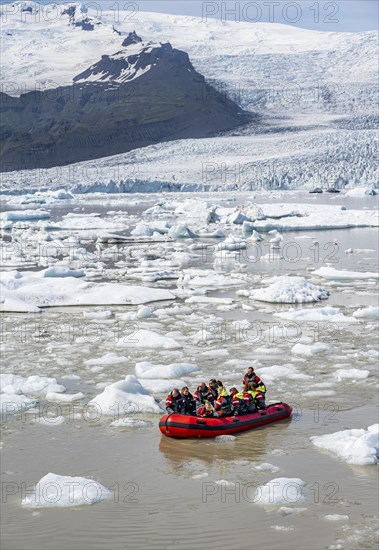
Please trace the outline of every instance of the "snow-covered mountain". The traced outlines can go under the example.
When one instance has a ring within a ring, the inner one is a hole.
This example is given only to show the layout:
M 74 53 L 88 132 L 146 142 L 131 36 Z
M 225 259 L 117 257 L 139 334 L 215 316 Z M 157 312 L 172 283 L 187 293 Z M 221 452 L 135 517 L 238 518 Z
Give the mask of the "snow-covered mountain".
M 51 90 L 31 91 L 18 97 L 0 93 L 1 135 L 0 151 L 1 157 L 1 171 L 9 171 L 14 169 L 45 168 L 104 157 L 161 142 L 184 138 L 198 138 L 211 136 L 223 131 L 235 129 L 253 118 L 215 89 L 208 85 L 203 76 L 194 70 L 187 53 L 173 48 L 169 43 L 145 42 L 134 32 L 123 41 L 123 48 L 112 55 L 102 55 L 100 60 L 72 79 L 72 84 L 55 88 L 52 95 Z M 70 25 L 75 25 L 70 11 Z
M 349 112 L 366 112 L 375 108 L 376 97 L 378 45 L 377 32 L 343 33 L 314 31 L 277 24 L 209 20 L 205 22 L 198 18 L 165 14 L 120 11 L 116 22 L 114 9 L 99 14 L 97 9 L 87 9 L 84 4 L 69 4 L 58 9 L 56 14 L 48 14 L 47 7 L 31 2 L 17 2 L 1 9 L 3 23 L 1 33 L 3 54 L 2 67 L 2 81 L 9 89 L 4 91 L 12 95 L 18 95 L 23 91 L 70 84 L 76 75 L 98 61 L 100 55 L 112 55 L 121 48 L 122 40 L 133 30 L 142 37 L 157 42 L 170 42 L 173 47 L 187 52 L 195 68 L 208 79 L 215 81 L 221 90 L 234 95 L 243 108 L 258 106 L 270 110 L 280 111 L 284 105 L 298 112 L 302 109 L 343 113 L 349 108 Z M 31 12 L 20 11 L 29 7 Z
M 243 108 L 261 114 L 261 122 L 227 137 L 158 145 L 97 162 L 103 188 L 107 182 L 124 180 L 132 187 L 140 181 L 156 187 L 200 188 L 208 184 L 214 187 L 309 186 L 377 184 L 376 150 L 378 41 L 376 32 L 342 33 L 313 31 L 277 24 L 222 21 L 164 14 L 120 12 L 116 18 L 113 9 L 99 13 L 80 4 L 68 4 L 47 21 L 46 8 L 32 2 L 24 3 L 23 13 L 18 3 L 3 8 L 2 45 L 4 53 L 2 64 L 3 91 L 15 97 L 28 90 L 92 82 L 131 81 L 155 70 L 148 43 L 133 40 L 132 31 L 164 50 L 166 42 L 188 54 L 194 67 L 225 97 L 230 98 Z M 133 48 L 147 56 L 143 63 L 133 59 Z M 19 175 L 10 174 L 4 185 L 19 181 Z M 81 178 L 72 183 L 85 184 Z M 213 170 L 203 168 L 213 164 Z

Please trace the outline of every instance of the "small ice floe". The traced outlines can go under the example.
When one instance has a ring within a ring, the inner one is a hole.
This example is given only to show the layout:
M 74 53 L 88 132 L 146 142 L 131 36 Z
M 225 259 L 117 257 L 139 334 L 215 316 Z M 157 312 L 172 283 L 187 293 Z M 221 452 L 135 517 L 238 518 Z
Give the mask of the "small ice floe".
M 330 267 L 322 267 L 312 273 L 321 277 L 328 280 L 345 281 L 373 279 L 379 279 L 379 273 L 369 272 L 361 272 L 342 270 L 338 270 L 334 268 Z
M 308 391 L 303 393 L 304 396 L 311 397 L 331 397 L 335 395 L 336 395 L 336 391 L 332 390 L 320 389 L 316 390 L 314 390 Z
M 85 398 L 85 396 L 82 392 L 78 392 L 74 394 L 62 394 L 53 392 L 49 392 L 46 394 L 46 398 L 48 401 L 52 401 L 64 403 L 71 403 Z
M 295 321 L 332 321 L 336 323 L 341 322 L 346 322 L 353 323 L 358 322 L 355 318 L 346 316 L 341 312 L 340 308 L 328 306 L 324 307 L 321 307 L 309 309 L 291 309 L 287 311 L 272 314 L 276 317 L 283 319 Z
M 83 314 L 83 318 L 100 319 L 98 320 L 108 319 L 112 318 L 113 314 L 112 311 L 108 310 L 103 310 L 99 311 L 84 311 Z
M 150 413 L 162 413 L 162 410 L 156 401 L 142 385 L 136 377 L 132 375 L 127 375 L 125 379 L 111 384 L 105 387 L 103 392 L 90 401 L 87 405 L 92 405 L 96 410 L 107 416 L 115 416 L 145 412 Z
M 163 349 L 168 350 L 181 349 L 182 345 L 172 338 L 160 335 L 150 330 L 138 329 L 136 331 L 118 340 L 116 347 L 125 347 L 149 349 Z
M 22 210 L 18 211 L 14 210 L 12 211 L 4 212 L 1 216 L 3 220 L 15 222 L 20 221 L 28 221 L 43 220 L 50 219 L 50 213 L 47 211 L 39 209 L 31 210 Z
M 232 235 L 226 238 L 223 242 L 216 246 L 215 250 L 218 251 L 236 251 L 246 249 L 247 245 L 246 246 L 246 241 L 240 237 Z
M 306 501 L 305 492 L 305 488 L 306 482 L 299 478 L 275 478 L 264 485 L 258 487 L 254 496 L 254 502 L 259 505 L 268 506 L 277 506 L 300 503 Z
M 266 382 L 266 379 L 268 383 L 274 383 L 278 381 L 295 380 L 311 380 L 313 377 L 300 372 L 296 367 L 290 364 L 285 365 L 274 365 L 267 367 L 263 367 L 259 369 L 259 373 Z
M 131 231 L 131 235 L 135 237 L 151 237 L 155 234 L 164 235 L 168 233 L 170 228 L 170 225 L 166 223 L 158 223 L 153 226 L 148 225 L 142 222 L 141 222 Z
M 373 196 L 377 195 L 377 191 L 374 188 L 370 187 L 355 187 L 355 188 L 347 190 L 345 194 L 345 196 L 352 197 L 363 197 L 372 195 Z
M 347 521 L 349 520 L 349 516 L 347 515 L 333 514 L 330 514 L 322 516 L 323 519 L 330 521 Z
M 233 278 L 225 276 L 223 273 L 211 272 L 205 272 L 191 278 L 190 286 L 195 287 L 209 287 L 213 288 L 215 287 L 219 287 L 240 286 L 242 282 L 240 278 Z
M 215 437 L 214 441 L 218 443 L 231 442 L 236 440 L 236 436 L 230 435 L 220 435 Z
M 2 373 L 0 376 L 0 392 L 12 395 L 13 394 L 21 394 L 44 395 L 50 392 L 62 393 L 66 391 L 65 386 L 58 384 L 55 378 L 51 378 L 44 376 L 33 375 L 28 377 L 6 373 Z
M 34 493 L 23 498 L 21 503 L 23 507 L 32 508 L 59 507 L 69 507 L 85 505 L 91 505 L 111 497 L 112 492 L 99 483 L 93 480 L 81 477 L 62 476 L 53 473 L 49 473 L 40 480 L 35 487 Z
M 329 434 L 318 436 L 312 436 L 310 439 L 314 445 L 319 448 L 324 449 L 336 455 L 349 464 L 360 465 L 364 465 L 377 464 L 379 452 L 379 424 L 368 426 L 368 429 L 355 429 L 345 430 Z
M 170 228 L 167 235 L 173 239 L 193 238 L 197 238 L 199 236 L 191 230 L 187 225 L 183 224 L 176 224 Z
M 10 394 L 0 394 L 0 409 L 1 415 L 7 419 L 8 415 L 15 414 L 19 412 L 34 408 L 37 404 L 37 401 L 29 398 L 24 395 Z
M 352 380 L 362 380 L 368 378 L 370 374 L 370 371 L 365 369 L 358 369 L 353 368 L 349 369 L 337 369 L 333 374 L 334 378 L 338 381 L 345 380 L 343 379 Z
M 353 317 L 358 318 L 367 318 L 378 319 L 379 317 L 379 307 L 376 307 L 370 306 L 365 308 L 361 308 L 357 310 L 353 313 Z
M 243 225 L 243 229 L 244 233 L 248 233 L 251 232 L 250 236 L 247 240 L 247 242 L 258 242 L 263 240 L 263 237 L 254 229 L 253 228 L 253 224 L 251 224 L 247 222 L 246 221 Z
M 137 419 L 128 417 L 126 418 L 121 418 L 111 422 L 110 426 L 121 428 L 119 427 L 132 428 L 140 428 L 150 426 L 152 425 L 152 422 L 139 419 Z
M 270 527 L 271 529 L 283 532 L 291 532 L 295 530 L 294 526 L 275 525 L 271 525 Z
M 117 283 L 91 283 L 71 276 L 67 277 L 58 276 L 52 277 L 41 277 L 38 273 L 34 273 L 11 271 L 13 272 L 1 272 L 0 277 L 2 285 L 2 300 L 1 309 L 7 312 L 9 306 L 11 311 L 15 311 L 15 304 L 12 300 L 24 303 L 26 308 L 61 306 L 121 305 L 140 305 L 156 301 L 173 300 L 176 296 L 168 290 L 144 286 L 128 285 Z
M 130 360 L 124 356 L 120 356 L 112 352 L 109 352 L 102 356 L 97 358 L 92 358 L 84 361 L 84 364 L 89 367 L 94 366 L 106 366 L 110 365 L 125 364 Z
M 145 361 L 136 363 L 135 369 L 136 377 L 144 379 L 154 379 L 158 378 L 163 379 L 170 379 L 183 376 L 200 370 L 196 364 L 184 363 L 174 363 L 166 365 L 160 364 L 154 364 Z
M 276 249 L 280 249 L 281 243 L 284 239 L 282 235 L 275 229 L 273 230 L 268 232 L 269 235 L 273 235 L 273 237 L 269 240 L 271 248 Z
M 220 480 L 215 480 L 214 483 L 220 486 L 225 488 L 226 487 L 235 487 L 235 483 L 227 480 L 222 479 Z
M 254 300 L 276 303 L 298 303 L 315 302 L 329 298 L 330 293 L 325 289 L 315 285 L 302 277 L 284 276 L 270 278 L 267 282 L 271 283 L 269 287 L 251 291 L 249 296 Z
M 277 467 L 269 463 L 264 463 L 254 466 L 254 470 L 259 471 L 266 471 L 274 473 L 277 473 L 280 469 Z
M 34 276 L 45 277 L 56 277 L 60 278 L 69 277 L 73 277 L 77 278 L 84 277 L 87 273 L 82 269 L 71 269 L 66 267 L 60 266 L 53 266 L 48 268 L 41 271 L 35 273 Z
M 192 477 L 192 479 L 203 479 L 209 476 L 209 473 L 207 472 L 200 472 L 202 473 L 194 474 Z
M 48 427 L 54 426 L 58 426 L 64 423 L 66 419 L 62 416 L 45 416 L 47 417 L 38 418 L 35 422 L 36 424 L 44 426 L 50 426 Z
M 311 345 L 307 345 L 300 343 L 295 344 L 291 349 L 291 354 L 302 355 L 307 357 L 311 357 L 316 354 L 325 352 L 325 351 L 329 350 L 330 346 L 324 343 L 317 342 Z
M 278 509 L 278 513 L 283 516 L 286 516 L 294 514 L 299 514 L 308 510 L 304 507 L 295 508 L 297 507 L 290 508 L 292 507 L 287 507 L 283 506 Z
M 141 380 L 143 385 L 150 393 L 155 394 L 159 394 L 166 393 L 166 394 L 175 388 L 179 389 L 186 385 L 186 381 L 179 379 L 161 379 L 157 378 L 151 379 L 145 379 L 145 378 Z

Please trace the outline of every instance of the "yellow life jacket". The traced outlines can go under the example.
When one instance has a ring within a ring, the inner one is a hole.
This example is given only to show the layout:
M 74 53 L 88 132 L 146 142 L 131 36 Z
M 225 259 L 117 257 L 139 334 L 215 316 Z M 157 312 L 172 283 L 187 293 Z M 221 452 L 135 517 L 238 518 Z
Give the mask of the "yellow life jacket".
M 240 392 L 237 393 L 233 395 L 233 399 L 236 398 L 240 399 L 241 400 L 245 399 L 244 398 L 244 395 Z

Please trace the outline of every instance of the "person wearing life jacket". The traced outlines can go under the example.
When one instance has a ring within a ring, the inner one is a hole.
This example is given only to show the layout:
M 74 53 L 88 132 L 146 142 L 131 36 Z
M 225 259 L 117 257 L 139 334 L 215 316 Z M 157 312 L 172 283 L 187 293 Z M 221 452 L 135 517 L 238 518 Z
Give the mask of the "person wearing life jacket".
M 213 400 L 216 401 L 218 397 L 218 387 L 216 379 L 212 378 L 214 379 L 210 379 L 209 384 L 209 390 L 211 393 L 213 397 Z
M 215 414 L 215 410 L 213 406 L 209 401 L 205 401 L 204 405 L 203 405 L 199 408 L 197 412 L 197 416 L 202 417 L 213 417 Z
M 232 387 L 229 391 L 230 399 L 231 397 L 232 407 L 232 413 L 234 416 L 244 414 L 245 410 L 245 404 L 244 397 L 243 393 L 239 392 L 238 391 L 235 387 Z
M 243 381 L 243 385 L 252 383 L 253 382 L 257 384 L 257 386 L 262 393 L 266 393 L 266 388 L 264 384 L 260 378 L 255 372 L 253 367 L 248 367 L 247 372 L 244 376 Z
M 261 409 L 265 408 L 265 394 L 261 391 L 260 390 L 258 384 L 254 382 L 253 382 L 248 385 L 248 394 L 251 395 L 251 396 L 255 403 L 257 408 Z
M 226 390 L 223 386 L 219 386 L 218 393 L 218 397 L 214 404 L 214 408 L 219 416 L 230 416 L 232 413 L 231 398 L 228 394 Z
M 197 414 L 196 413 L 196 406 L 195 402 L 194 397 L 189 391 L 189 389 L 186 385 L 185 387 L 183 387 L 181 391 L 182 403 L 182 414 L 191 415 Z
M 244 400 L 246 413 L 253 413 L 257 411 L 257 405 L 255 397 L 255 391 L 253 396 L 252 385 L 253 384 L 244 384 L 243 393 Z
M 204 382 L 202 382 L 198 387 L 193 396 L 195 401 L 196 407 L 196 411 L 205 404 L 206 401 L 212 402 L 214 400 L 213 395 L 209 388 L 208 388 Z
M 165 405 L 167 413 L 170 414 L 176 413 L 181 414 L 183 406 L 182 396 L 177 388 L 176 388 L 171 391 L 169 395 L 167 396 Z

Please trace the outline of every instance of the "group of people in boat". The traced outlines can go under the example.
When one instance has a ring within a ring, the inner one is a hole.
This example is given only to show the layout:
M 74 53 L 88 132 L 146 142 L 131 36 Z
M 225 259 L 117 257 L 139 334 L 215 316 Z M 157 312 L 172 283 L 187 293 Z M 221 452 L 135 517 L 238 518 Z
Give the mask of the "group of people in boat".
M 169 415 L 174 413 L 204 417 L 221 417 L 247 414 L 255 412 L 259 409 L 265 408 L 265 401 L 266 387 L 260 378 L 255 372 L 253 368 L 249 367 L 243 379 L 243 390 L 239 391 L 236 387 L 231 387 L 228 392 L 221 380 L 210 379 L 208 386 L 205 382 L 200 383 L 193 395 L 191 394 L 188 387 L 184 386 L 180 391 L 176 388 L 171 391 L 166 400 L 166 410 Z

